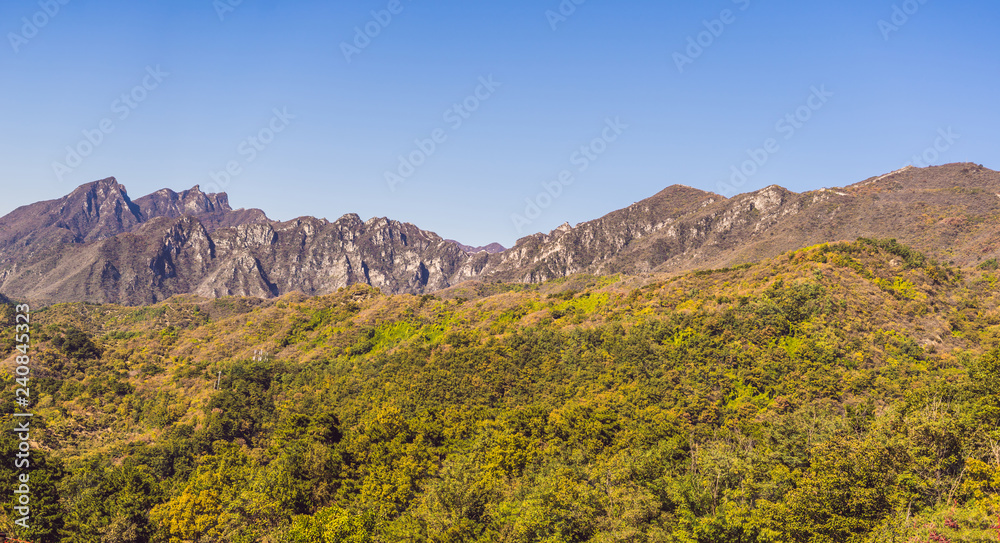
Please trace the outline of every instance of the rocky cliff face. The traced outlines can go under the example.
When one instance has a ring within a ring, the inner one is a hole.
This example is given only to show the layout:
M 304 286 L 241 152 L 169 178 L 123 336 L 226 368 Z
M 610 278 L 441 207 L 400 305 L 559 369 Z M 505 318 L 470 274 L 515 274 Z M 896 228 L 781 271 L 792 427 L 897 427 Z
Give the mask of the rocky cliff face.
M 597 274 L 675 271 L 728 266 L 772 257 L 787 251 L 819 243 L 863 237 L 895 238 L 941 260 L 970 265 L 1000 255 L 1000 173 L 972 164 L 955 164 L 921 169 L 910 167 L 842 188 L 797 193 L 775 186 L 730 198 L 675 185 L 650 198 L 596 220 L 571 227 L 567 224 L 547 234 L 536 234 L 519 240 L 512 249 L 489 259 L 482 272 L 504 280 L 538 281 L 580 272 Z
M 463 244 L 455 240 L 449 240 L 448 241 L 457 244 L 464 252 L 472 254 L 483 252 L 493 254 L 500 253 L 506 250 L 506 248 L 498 243 L 493 243 L 483 246 L 477 246 L 475 247 Z
M 178 218 L 187 215 L 196 217 L 210 231 L 223 227 L 237 226 L 243 224 L 268 222 L 266 215 L 259 209 L 244 209 L 234 210 L 230 207 L 227 193 L 211 194 L 203 193 L 197 184 L 194 188 L 177 193 L 169 189 L 164 189 L 135 200 L 136 205 L 145 219 L 160 217 Z
M 61 243 L 84 243 L 107 238 L 133 229 L 142 222 L 141 210 L 128 198 L 125 188 L 111 178 L 81 186 L 61 199 L 42 202 L 20 207 L 0 220 L 0 261 L 5 262 L 20 260 Z
M 252 222 L 264 222 L 268 220 L 261 210 L 231 210 L 226 194 L 206 195 L 196 188 L 179 194 L 169 190 L 163 190 L 135 201 L 130 200 L 125 187 L 112 177 L 83 185 L 63 198 L 22 206 L 0 220 L 0 262 L 24 261 L 37 253 L 62 244 L 83 244 L 102 240 L 134 230 L 148 221 L 160 217 L 180 217 L 186 215 L 197 217 L 210 229 Z
M 908 168 L 839 189 L 826 189 L 798 194 L 776 186 L 729 198 L 675 184 L 650 198 L 595 220 L 521 238 L 512 248 L 497 253 L 474 251 L 409 224 L 378 217 L 365 221 L 352 213 L 334 221 L 306 217 L 286 222 L 271 222 L 258 210 L 231 210 L 225 194 L 204 194 L 197 187 L 179 194 L 166 189 L 133 201 L 113 178 L 85 185 L 62 199 L 22 207 L 0 220 L 0 293 L 41 303 L 81 301 L 147 304 L 181 293 L 210 297 L 234 295 L 272 297 L 297 290 L 310 295 L 329 293 L 349 284 L 366 283 L 392 293 L 429 293 L 472 279 L 537 282 L 578 273 L 638 273 L 720 267 L 756 260 L 817 243 L 862 237 L 893 237 L 941 259 L 967 265 L 1000 254 L 1000 173 L 972 164 L 955 164 L 927 169 Z
M 332 222 L 309 217 L 286 222 L 249 223 L 210 231 L 197 216 L 161 217 L 145 222 L 136 230 L 91 243 L 65 243 L 41 257 L 20 262 L 0 274 L 0 290 L 18 297 L 46 303 L 69 300 L 122 303 L 135 305 L 153 303 L 179 293 L 210 297 L 237 295 L 271 297 L 295 290 L 314 295 L 331 292 L 340 287 L 360 282 L 370 284 L 389 292 L 427 292 L 446 288 L 466 254 L 459 247 L 412 225 L 386 219 L 373 219 L 365 222 L 352 213 Z

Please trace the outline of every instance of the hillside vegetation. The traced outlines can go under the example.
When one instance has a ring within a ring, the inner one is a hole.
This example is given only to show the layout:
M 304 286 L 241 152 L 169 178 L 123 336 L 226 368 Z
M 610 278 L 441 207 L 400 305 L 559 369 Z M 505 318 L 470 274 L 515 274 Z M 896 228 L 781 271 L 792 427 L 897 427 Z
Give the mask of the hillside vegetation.
M 941 265 L 892 240 L 862 240 L 813 246 L 753 265 L 674 276 L 573 276 L 540 284 L 467 283 L 434 296 L 388 295 L 359 284 L 319 298 L 291 294 L 275 299 L 178 297 L 144 308 L 83 304 L 34 308 L 32 398 L 34 452 L 32 530 L 16 531 L 12 521 L 14 434 L 6 430 L 0 439 L 0 499 L 5 502 L 0 528 L 36 542 L 626 542 L 994 542 L 1000 540 L 1000 310 L 997 261 L 968 270 Z M 14 334 L 12 305 L 3 305 L 4 395 L 13 399 Z M 13 426 L 13 401 L 2 402 L 5 428 Z

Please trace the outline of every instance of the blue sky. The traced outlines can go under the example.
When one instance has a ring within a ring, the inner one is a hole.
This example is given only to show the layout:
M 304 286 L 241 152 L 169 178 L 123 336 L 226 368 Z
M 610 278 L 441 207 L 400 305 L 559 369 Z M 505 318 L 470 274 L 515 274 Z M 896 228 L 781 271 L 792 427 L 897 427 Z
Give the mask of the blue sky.
M 838 2 L 716 0 L 703 2 L 539 0 L 476 1 L 366 0 L 346 2 L 238 0 L 10 0 L 0 3 L 0 74 L 1 214 L 33 201 L 58 197 L 89 181 L 115 175 L 134 198 L 164 187 L 224 189 L 235 207 L 259 207 L 280 221 L 308 214 L 333 220 L 346 213 L 400 219 L 472 245 L 497 241 L 509 246 L 521 236 L 595 218 L 678 183 L 714 192 L 747 192 L 775 183 L 798 191 L 849 184 L 902 167 L 915 159 L 933 164 L 970 161 L 1000 170 L 998 87 L 1000 82 L 999 4 L 994 1 L 849 0 Z

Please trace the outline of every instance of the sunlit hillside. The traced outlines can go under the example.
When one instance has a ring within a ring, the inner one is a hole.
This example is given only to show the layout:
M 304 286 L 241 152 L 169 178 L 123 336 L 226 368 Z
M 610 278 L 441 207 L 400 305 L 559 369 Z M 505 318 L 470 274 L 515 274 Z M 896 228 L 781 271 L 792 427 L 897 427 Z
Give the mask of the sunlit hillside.
M 861 240 L 813 246 L 753 265 L 676 275 L 572 277 L 533 285 L 473 281 L 431 296 L 386 295 L 358 285 L 318 298 L 293 293 L 277 299 L 179 297 L 145 308 L 84 304 L 32 308 L 33 494 L 41 504 L 25 537 L 37 542 L 639 542 L 999 541 L 1000 531 L 1000 303 L 996 260 L 965 270 L 935 262 L 890 240 Z M 1 470 L 5 514 L 0 529 L 12 532 L 13 471 L 6 462 Z M 1 337 L 8 370 L 14 366 L 13 305 L 7 305 Z M 0 456 L 13 459 L 17 437 L 4 431 Z M 14 396 L 13 371 L 3 371 L 8 399 Z M 13 426 L 13 402 L 3 402 L 5 426 Z

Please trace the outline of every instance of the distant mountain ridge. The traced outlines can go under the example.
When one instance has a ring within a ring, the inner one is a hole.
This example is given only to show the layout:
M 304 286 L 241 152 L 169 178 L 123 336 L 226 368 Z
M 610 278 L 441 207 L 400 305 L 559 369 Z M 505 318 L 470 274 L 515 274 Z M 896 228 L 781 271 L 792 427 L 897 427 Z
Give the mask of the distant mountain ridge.
M 169 189 L 163 189 L 134 201 L 145 218 L 165 217 L 177 218 L 187 215 L 197 217 L 210 232 L 220 228 L 237 226 L 244 224 L 270 222 L 263 211 L 258 209 L 240 209 L 234 210 L 230 207 L 227 193 L 209 194 L 203 193 L 197 184 L 191 189 L 177 193 Z
M 269 221 L 260 209 L 232 210 L 225 194 L 204 194 L 196 187 L 178 194 L 171 190 L 165 189 L 133 201 L 129 197 L 125 188 L 113 177 L 82 185 L 63 198 L 22 206 L 0 219 L 0 262 L 22 261 L 39 250 L 45 250 L 57 245 L 95 242 L 138 229 L 142 224 L 159 217 L 177 218 L 186 215 L 196 217 L 210 230 L 226 226 Z
M 448 241 L 456 244 L 464 251 L 468 253 L 477 253 L 483 251 L 492 254 L 500 253 L 506 250 L 504 246 L 498 243 L 494 242 L 484 246 L 475 247 L 463 244 L 455 240 L 449 239 Z
M 943 260 L 969 265 L 1000 255 L 1000 174 L 976 164 L 952 164 L 922 169 L 909 167 L 842 188 L 796 193 L 774 186 L 730 198 L 680 185 L 670 186 L 653 196 L 594 220 L 520 238 L 512 248 L 464 246 L 408 223 L 348 214 L 332 222 L 310 217 L 281 222 L 269 220 L 262 210 L 231 209 L 226 193 L 206 194 L 197 187 L 178 193 L 167 189 L 133 200 L 113 177 L 84 185 L 62 198 L 21 207 L 0 219 L 0 291 L 8 297 L 44 303 L 79 301 L 149 304 L 181 293 L 210 297 L 234 295 L 272 297 L 296 290 L 313 296 L 362 282 L 392 293 L 430 293 L 471 280 L 538 282 L 574 274 L 650 273 L 726 266 L 759 260 L 812 244 L 862 237 L 892 237 Z

